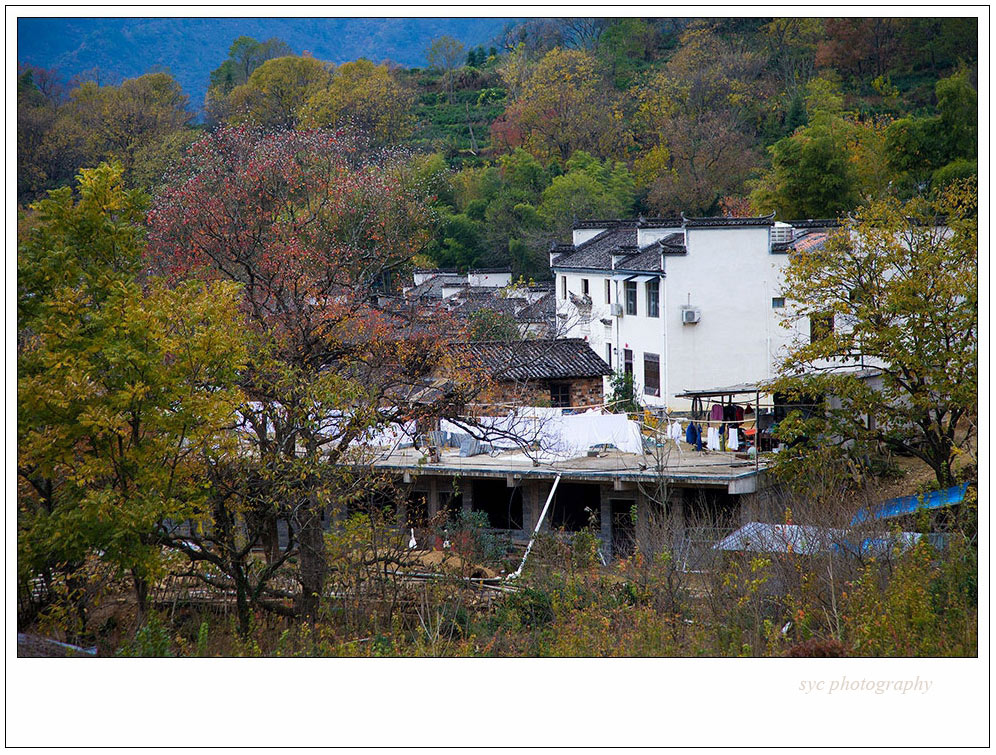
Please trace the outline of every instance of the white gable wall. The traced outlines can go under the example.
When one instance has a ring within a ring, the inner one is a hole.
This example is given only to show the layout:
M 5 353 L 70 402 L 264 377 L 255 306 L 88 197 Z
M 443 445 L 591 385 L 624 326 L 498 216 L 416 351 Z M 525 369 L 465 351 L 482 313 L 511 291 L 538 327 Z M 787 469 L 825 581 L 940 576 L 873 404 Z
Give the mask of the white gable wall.
M 597 354 L 607 359 L 606 346 L 610 347 L 612 370 L 622 371 L 625 348 L 633 351 L 633 371 L 640 398 L 646 406 L 688 410 L 691 402 L 673 397 L 684 390 L 710 388 L 772 378 L 792 339 L 809 337 L 808 319 L 783 328 L 782 320 L 791 310 L 791 302 L 783 309 L 772 308 L 772 298 L 782 296 L 783 270 L 788 263 L 787 255 L 770 253 L 768 226 L 752 227 L 687 228 L 687 254 L 665 256 L 665 277 L 660 281 L 661 301 L 659 318 L 648 317 L 645 278 L 651 274 L 637 271 L 555 270 L 559 336 L 585 338 Z M 611 302 L 620 304 L 625 312 L 624 280 L 639 274 L 637 314 L 614 314 L 605 300 L 605 281 L 610 280 Z M 660 355 L 661 396 L 645 395 L 644 353 Z M 563 277 L 567 278 L 567 291 L 582 297 L 582 279 L 587 279 L 592 306 L 587 318 L 563 294 Z M 701 310 L 701 320 L 696 324 L 682 325 L 682 306 L 690 303 Z

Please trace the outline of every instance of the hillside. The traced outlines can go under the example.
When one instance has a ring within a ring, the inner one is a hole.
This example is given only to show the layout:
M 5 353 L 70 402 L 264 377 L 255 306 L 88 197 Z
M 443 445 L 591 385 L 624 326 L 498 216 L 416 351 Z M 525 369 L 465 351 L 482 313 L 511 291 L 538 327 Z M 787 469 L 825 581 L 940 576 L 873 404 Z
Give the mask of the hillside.
M 189 96 L 192 106 L 199 109 L 204 101 L 210 73 L 226 55 L 232 40 L 244 34 L 261 40 L 276 37 L 285 40 L 296 53 L 308 52 L 319 59 L 339 63 L 364 58 L 376 61 L 390 60 L 408 67 L 425 65 L 425 50 L 433 39 L 447 34 L 459 40 L 468 48 L 491 41 L 511 19 L 497 18 L 145 18 L 23 18 L 18 20 L 18 62 L 45 68 L 57 68 L 65 79 L 97 67 L 110 83 L 167 68 Z

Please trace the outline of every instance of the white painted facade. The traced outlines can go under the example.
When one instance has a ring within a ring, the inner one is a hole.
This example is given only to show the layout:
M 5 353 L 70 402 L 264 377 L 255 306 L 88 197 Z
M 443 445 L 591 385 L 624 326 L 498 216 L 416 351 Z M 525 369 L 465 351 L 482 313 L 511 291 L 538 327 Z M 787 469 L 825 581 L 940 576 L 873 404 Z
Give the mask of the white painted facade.
M 558 323 L 567 337 L 581 337 L 617 371 L 623 368 L 627 351 L 632 354 L 632 369 L 640 398 L 647 407 L 667 407 L 680 411 L 690 409 L 690 401 L 674 397 L 685 391 L 753 382 L 773 377 L 792 340 L 810 338 L 808 318 L 785 328 L 783 321 L 790 310 L 782 305 L 783 270 L 788 264 L 787 254 L 772 251 L 772 223 L 760 221 L 754 225 L 653 228 L 637 228 L 637 245 L 640 249 L 668 235 L 684 233 L 685 254 L 662 254 L 657 271 L 626 269 L 624 254 L 611 257 L 614 269 L 574 268 L 561 265 L 555 257 L 551 264 L 556 280 Z M 626 283 L 636 284 L 636 314 L 627 311 Z M 659 365 L 659 391 L 648 388 L 648 370 L 652 375 L 655 356 Z M 575 236 L 575 247 L 595 237 L 599 229 L 585 228 Z M 698 312 L 698 323 L 683 323 L 683 312 L 691 307 Z M 652 300 L 655 284 L 658 291 L 658 316 L 653 316 Z M 590 313 L 583 295 L 590 297 Z M 570 253 L 560 256 L 569 263 Z

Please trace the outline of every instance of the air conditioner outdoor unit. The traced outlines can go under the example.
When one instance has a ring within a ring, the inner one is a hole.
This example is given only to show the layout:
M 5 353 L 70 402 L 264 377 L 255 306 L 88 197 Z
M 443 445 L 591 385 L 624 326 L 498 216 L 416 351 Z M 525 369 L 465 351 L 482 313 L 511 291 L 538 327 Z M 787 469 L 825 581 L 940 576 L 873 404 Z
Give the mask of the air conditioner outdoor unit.
M 611 309 L 611 315 L 619 317 L 623 315 L 623 306 L 619 303 L 613 303 L 610 305 Z
M 701 313 L 698 308 L 687 307 L 683 307 L 681 312 L 682 316 L 682 324 L 694 324 L 700 322 Z

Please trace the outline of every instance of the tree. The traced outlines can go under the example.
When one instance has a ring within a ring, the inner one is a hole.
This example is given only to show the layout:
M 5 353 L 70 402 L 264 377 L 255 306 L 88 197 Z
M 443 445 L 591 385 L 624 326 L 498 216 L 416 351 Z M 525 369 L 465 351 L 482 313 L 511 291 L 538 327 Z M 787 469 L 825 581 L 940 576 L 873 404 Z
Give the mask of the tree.
M 566 164 L 567 172 L 562 175 L 554 177 L 551 183 L 543 192 L 538 212 L 548 230 L 558 235 L 566 234 L 577 219 L 600 217 L 622 217 L 628 215 L 636 198 L 633 178 L 624 164 L 607 161 L 603 164 L 585 152 L 577 151 Z
M 968 70 L 962 70 L 947 78 L 939 80 L 935 87 L 939 114 L 934 116 L 901 118 L 891 123 L 885 131 L 886 148 L 890 167 L 896 172 L 905 192 L 910 195 L 926 193 L 934 183 L 933 176 L 951 163 L 959 163 L 958 168 L 950 168 L 940 175 L 942 184 L 948 173 L 963 174 L 967 171 L 964 163 L 977 160 L 977 119 L 977 92 L 970 82 Z
M 415 94 L 395 78 L 386 65 L 377 65 L 363 59 L 343 64 L 337 68 L 327 89 L 320 89 L 311 96 L 300 112 L 300 125 L 306 128 L 349 125 L 368 135 L 373 145 L 387 145 L 398 142 L 411 135 L 414 125 L 412 110 Z
M 443 361 L 443 342 L 431 325 L 401 311 L 379 308 L 375 293 L 387 290 L 391 273 L 408 262 L 427 240 L 428 211 L 423 197 L 408 191 L 388 155 L 366 156 L 355 142 L 329 132 L 265 132 L 243 129 L 221 129 L 197 142 L 156 200 L 149 217 L 152 263 L 175 277 L 223 278 L 241 282 L 254 343 L 241 384 L 251 401 L 241 407 L 243 437 L 253 450 L 255 489 L 237 491 L 270 518 L 287 520 L 293 537 L 282 557 L 297 556 L 301 589 L 297 610 L 305 616 L 315 616 L 326 577 L 323 515 L 354 495 L 361 482 L 373 488 L 356 443 L 372 428 L 394 421 L 410 421 L 440 411 L 436 403 L 415 404 L 410 398 L 422 379 Z M 457 371 L 447 375 L 459 383 Z
M 504 113 L 492 126 L 492 141 L 510 150 L 520 146 L 542 160 L 558 159 L 565 162 L 575 150 L 582 149 L 601 157 L 622 157 L 627 146 L 626 131 L 609 85 L 601 74 L 597 61 L 592 55 L 582 51 L 556 48 L 545 55 L 521 84 L 521 93 L 506 109 Z M 514 77 L 517 71 L 503 67 L 502 78 Z
M 231 91 L 236 87 L 247 83 L 251 74 L 266 61 L 275 58 L 293 55 L 291 48 L 284 42 L 276 37 L 260 42 L 249 36 L 240 36 L 234 40 L 229 50 L 229 57 L 216 69 L 210 73 L 209 85 L 205 100 L 205 107 L 209 123 L 216 125 L 226 114 L 225 100 Z
M 136 279 L 141 266 L 145 194 L 123 189 L 121 167 L 103 166 L 79 173 L 77 200 L 68 186 L 57 190 L 34 206 L 39 218 L 18 250 L 18 563 L 22 580 L 40 578 L 51 587 L 61 578 L 69 587 L 71 600 L 85 577 L 77 569 L 94 553 L 114 569 L 131 574 L 142 611 L 148 582 L 160 573 L 160 551 L 155 534 L 170 520 L 201 517 L 204 489 L 199 454 L 205 449 L 226 446 L 225 426 L 231 423 L 237 394 L 231 386 L 244 357 L 236 286 L 226 283 L 188 284 L 171 291 L 153 283 L 144 293 Z M 85 628 L 86 604 L 77 604 L 78 632 Z
M 430 66 L 443 72 L 448 95 L 448 101 L 452 99 L 452 89 L 453 73 L 459 65 L 464 55 L 464 45 L 447 34 L 434 40 L 426 51 L 426 58 Z
M 295 128 L 300 124 L 301 112 L 312 96 L 328 87 L 332 77 L 329 65 L 309 57 L 285 56 L 268 60 L 253 71 L 245 84 L 235 87 L 226 98 L 224 121 L 230 125 L 249 124 L 270 129 Z
M 809 82 L 807 101 L 809 125 L 800 128 L 792 135 L 780 140 L 770 147 L 772 169 L 759 179 L 752 193 L 752 201 L 761 212 L 774 211 L 783 219 L 836 217 L 854 208 L 861 199 L 856 165 L 852 162 L 849 140 L 855 133 L 855 125 L 845 120 L 842 110 L 842 97 L 836 84 L 822 78 Z
M 749 105 L 757 100 L 758 80 L 765 61 L 757 53 L 726 44 L 707 28 L 691 27 L 682 34 L 680 47 L 664 68 L 638 90 L 639 106 L 634 118 L 638 140 L 644 148 L 633 164 L 639 188 L 647 190 L 647 204 L 657 213 L 685 212 L 703 215 L 715 213 L 722 197 L 739 191 L 755 163 Z
M 795 348 L 786 361 L 776 388 L 800 396 L 838 396 L 841 406 L 795 428 L 782 428 L 787 438 L 799 433 L 823 442 L 853 443 L 856 456 L 878 444 L 919 457 L 931 467 L 941 488 L 954 483 L 952 465 L 956 456 L 966 452 L 977 421 L 978 363 L 978 241 L 977 190 L 973 182 L 952 183 L 935 201 L 916 200 L 904 205 L 893 199 L 880 200 L 857 213 L 821 248 L 793 252 L 786 275 L 785 295 L 794 302 L 793 317 L 833 317 L 834 328 L 823 337 Z M 837 369 L 863 360 L 882 371 L 880 388 Z

